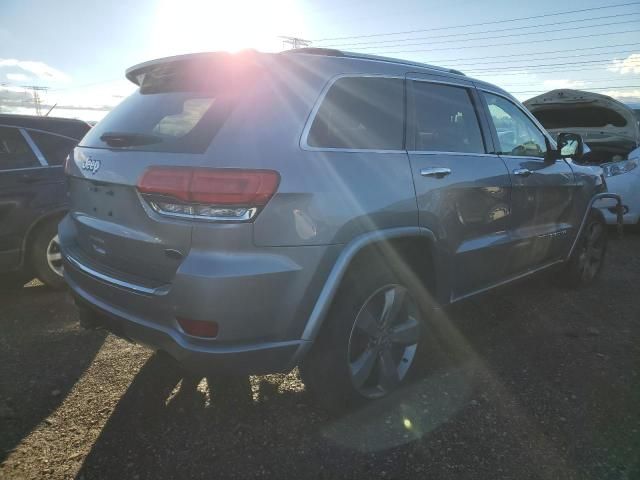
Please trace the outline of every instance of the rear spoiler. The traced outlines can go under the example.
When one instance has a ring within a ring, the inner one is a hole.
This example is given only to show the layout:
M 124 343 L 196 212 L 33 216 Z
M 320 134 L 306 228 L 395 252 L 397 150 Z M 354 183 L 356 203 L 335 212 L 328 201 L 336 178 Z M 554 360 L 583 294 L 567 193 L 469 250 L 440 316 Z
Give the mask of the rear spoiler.
M 238 53 L 220 52 L 206 52 L 173 56 L 156 59 L 138 64 L 128 68 L 125 72 L 126 78 L 136 85 L 140 86 L 145 74 L 155 69 L 160 66 L 167 66 L 173 64 L 202 62 L 226 60 L 230 60 L 234 58 L 240 58 L 253 60 L 260 54 L 254 50 L 244 50 Z

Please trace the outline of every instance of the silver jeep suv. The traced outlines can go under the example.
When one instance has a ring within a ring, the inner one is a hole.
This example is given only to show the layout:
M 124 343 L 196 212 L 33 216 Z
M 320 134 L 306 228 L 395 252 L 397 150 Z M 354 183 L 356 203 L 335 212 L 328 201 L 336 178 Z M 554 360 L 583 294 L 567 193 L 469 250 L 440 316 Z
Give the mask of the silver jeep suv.
M 606 246 L 604 219 L 592 203 L 607 194 L 600 168 L 580 166 L 581 137 L 562 133 L 557 144 L 518 101 L 501 89 L 452 70 L 399 60 L 323 49 L 302 49 L 275 54 L 251 52 L 194 54 L 151 61 L 128 69 L 126 77 L 140 87 L 83 138 L 66 165 L 72 207 L 59 228 L 65 275 L 79 307 L 81 322 L 166 352 L 192 370 L 204 374 L 215 370 L 239 374 L 287 371 L 299 365 L 304 383 L 329 403 L 342 406 L 385 396 L 409 378 L 432 327 L 434 307 L 449 304 L 553 266 L 560 267 L 569 283 L 591 282 L 601 269 Z

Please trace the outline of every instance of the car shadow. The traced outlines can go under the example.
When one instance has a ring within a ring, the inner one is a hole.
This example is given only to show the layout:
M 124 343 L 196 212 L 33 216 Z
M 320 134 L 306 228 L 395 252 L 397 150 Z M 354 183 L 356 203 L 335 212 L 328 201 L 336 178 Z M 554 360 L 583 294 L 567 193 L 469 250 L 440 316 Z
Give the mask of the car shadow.
M 0 290 L 0 433 L 0 462 L 4 460 L 19 443 L 38 425 L 57 409 L 94 358 L 104 341 L 104 333 L 83 331 L 79 328 L 74 308 L 67 293 L 53 291 L 32 281 L 24 288 L 13 290 Z
M 254 377 L 189 377 L 167 356 L 157 353 L 147 360 L 114 408 L 78 472 L 76 479 L 107 478 L 382 478 L 585 478 L 578 466 L 592 466 L 594 451 L 602 465 L 615 465 L 605 450 L 597 450 L 606 440 L 608 449 L 626 448 L 625 440 L 606 439 L 598 433 L 605 429 L 619 434 L 626 422 L 625 412 L 634 411 L 627 383 L 618 385 L 620 395 L 611 395 L 607 387 L 610 377 L 584 373 L 600 370 L 604 357 L 593 352 L 610 323 L 622 331 L 631 317 L 632 306 L 620 305 L 620 315 L 612 318 L 599 293 L 602 283 L 578 291 L 566 289 L 553 272 L 459 304 L 440 312 L 433 330 L 434 348 L 419 356 L 428 368 L 404 388 L 387 398 L 341 416 L 331 416 L 318 407 L 295 374 Z M 620 372 L 632 371 L 633 355 L 620 358 Z M 605 271 L 602 282 L 617 285 L 618 276 Z M 617 263 L 628 261 L 618 255 L 611 259 Z M 593 313 L 585 323 L 585 311 Z M 594 406 L 607 405 L 601 412 Z

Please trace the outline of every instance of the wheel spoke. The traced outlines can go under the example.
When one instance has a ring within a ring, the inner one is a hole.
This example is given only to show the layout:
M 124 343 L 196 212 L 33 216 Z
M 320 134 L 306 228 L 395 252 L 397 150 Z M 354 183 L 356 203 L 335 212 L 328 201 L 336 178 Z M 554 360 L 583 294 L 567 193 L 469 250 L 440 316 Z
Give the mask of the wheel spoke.
M 57 252 L 58 253 L 48 253 L 47 255 L 50 261 L 57 261 L 62 259 L 62 257 L 61 253 Z
M 380 385 L 384 390 L 389 391 L 395 388 L 400 381 L 397 366 L 393 359 L 392 353 L 390 348 L 385 348 L 381 351 L 379 359 L 380 373 L 379 381 Z
M 356 360 L 350 364 L 351 375 L 353 380 L 354 385 L 358 388 L 362 386 L 370 376 L 377 359 L 377 353 L 371 349 L 366 349 Z
M 402 308 L 406 297 L 406 289 L 400 286 L 396 286 L 385 292 L 385 296 L 383 310 L 381 316 L 381 324 L 387 326 L 393 325 L 397 318 L 398 314 Z
M 356 320 L 356 327 L 364 332 L 369 336 L 372 337 L 377 335 L 378 327 L 378 323 L 376 319 L 370 311 L 366 305 L 361 311 L 358 316 Z
M 392 328 L 389 332 L 389 338 L 392 342 L 404 345 L 413 345 L 418 343 L 420 332 L 418 321 L 414 317 L 409 317 L 406 321 Z

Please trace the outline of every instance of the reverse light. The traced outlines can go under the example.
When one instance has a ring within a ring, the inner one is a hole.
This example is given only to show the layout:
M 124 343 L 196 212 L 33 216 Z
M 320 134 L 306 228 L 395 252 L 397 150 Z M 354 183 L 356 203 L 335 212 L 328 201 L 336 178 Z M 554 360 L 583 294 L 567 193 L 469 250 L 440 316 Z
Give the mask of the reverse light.
M 616 162 L 602 165 L 603 172 L 605 177 L 611 177 L 627 173 L 632 170 L 636 168 L 638 164 L 637 160 L 627 160 L 625 161 Z
M 277 172 L 269 170 L 216 169 L 184 167 L 153 167 L 145 171 L 137 186 L 145 199 L 155 211 L 163 215 L 178 217 L 196 218 L 217 221 L 250 221 L 276 192 L 280 178 Z

